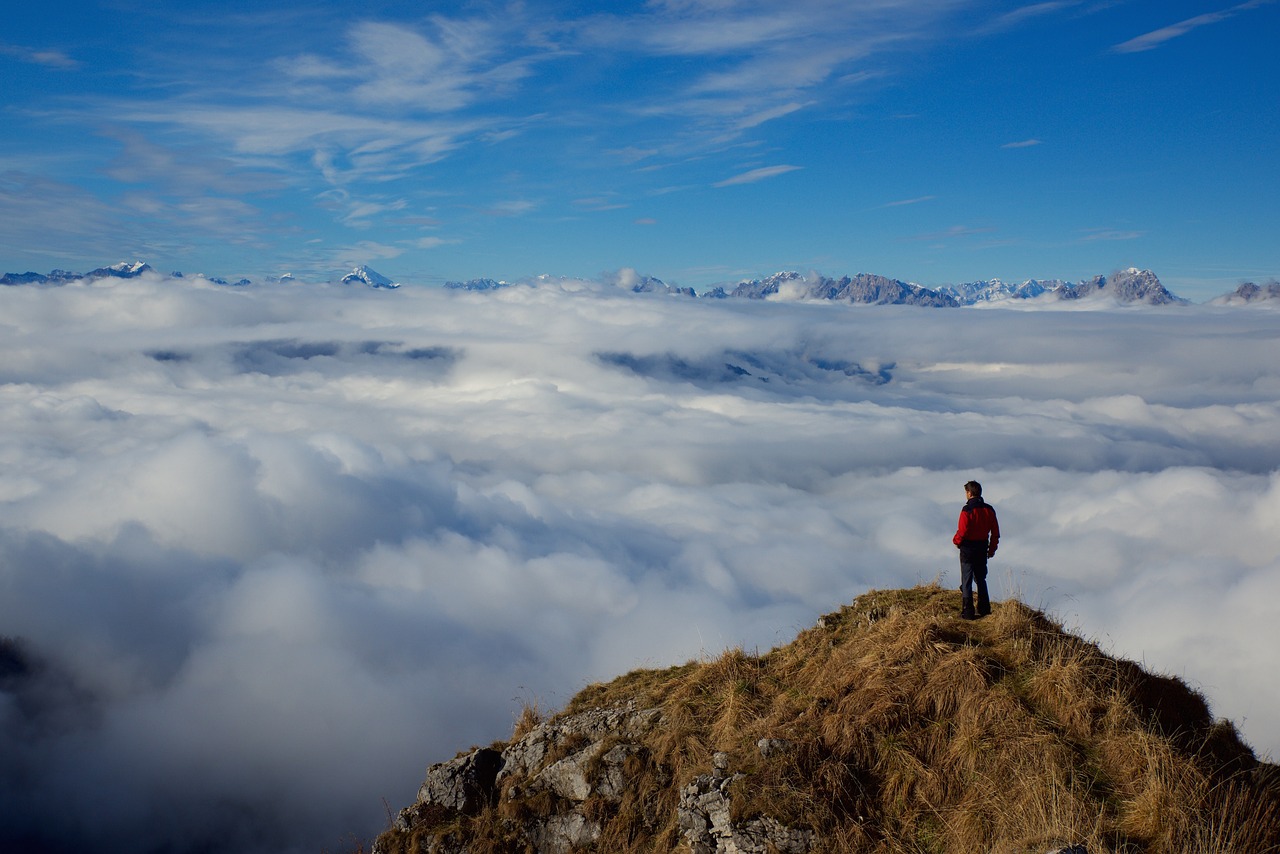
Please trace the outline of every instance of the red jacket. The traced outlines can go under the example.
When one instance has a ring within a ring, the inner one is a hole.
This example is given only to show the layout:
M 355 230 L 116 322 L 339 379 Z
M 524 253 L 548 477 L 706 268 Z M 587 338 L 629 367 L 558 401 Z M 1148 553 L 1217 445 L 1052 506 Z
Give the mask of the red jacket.
M 953 543 L 958 547 L 965 541 L 975 541 L 987 544 L 988 557 L 994 555 L 998 546 L 1000 535 L 998 520 L 994 508 L 984 502 L 979 496 L 969 500 L 960 514 L 956 533 L 953 538 Z

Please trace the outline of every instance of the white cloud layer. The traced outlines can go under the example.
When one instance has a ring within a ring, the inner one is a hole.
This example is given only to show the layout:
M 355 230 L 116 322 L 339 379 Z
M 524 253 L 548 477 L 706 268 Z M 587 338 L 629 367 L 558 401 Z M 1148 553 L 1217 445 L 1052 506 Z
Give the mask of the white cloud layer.
M 522 700 L 556 708 L 587 682 L 734 647 L 769 649 L 866 589 L 958 578 L 951 538 L 966 479 L 977 477 L 1000 512 L 1006 541 L 993 565 L 994 591 L 1046 607 L 1112 651 L 1186 678 L 1262 752 L 1280 749 L 1280 690 L 1272 676 L 1280 632 L 1270 612 L 1280 592 L 1280 354 L 1271 313 L 1205 308 L 1093 311 L 943 310 L 717 301 L 630 294 L 615 286 L 575 280 L 477 295 L 407 287 L 391 293 L 302 284 L 220 289 L 199 280 L 148 278 L 0 292 L 0 635 L 22 638 L 30 668 L 0 681 L 0 834 L 49 842 L 51 850 L 139 850 L 316 851 L 380 829 L 384 807 L 408 804 L 427 764 L 506 735 Z

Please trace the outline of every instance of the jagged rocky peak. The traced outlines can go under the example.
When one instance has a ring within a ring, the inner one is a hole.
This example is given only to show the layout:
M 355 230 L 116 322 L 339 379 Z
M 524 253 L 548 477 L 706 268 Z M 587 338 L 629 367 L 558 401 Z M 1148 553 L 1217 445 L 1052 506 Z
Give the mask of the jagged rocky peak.
M 366 265 L 359 265 L 341 279 L 341 284 L 364 284 L 371 288 L 394 289 L 400 287 L 399 283 L 394 282 Z
M 631 268 L 624 268 L 605 278 L 606 282 L 615 286 L 637 294 L 647 294 L 651 293 L 695 297 L 696 293 L 693 288 L 669 285 L 659 278 L 646 274 L 642 274 Z
M 121 278 L 134 278 L 152 270 L 149 265 L 141 261 L 124 261 L 113 265 L 93 270 L 86 274 L 85 278 L 104 278 L 108 277 Z
M 571 854 L 655 851 L 700 854 L 814 854 L 818 852 L 918 850 L 926 828 L 929 851 L 1091 852 L 1193 850 L 1197 839 L 1215 839 L 1214 850 L 1268 851 L 1280 845 L 1280 821 L 1222 821 L 1222 816 L 1280 816 L 1280 767 L 1258 759 L 1227 721 L 1215 720 L 1204 698 L 1176 678 L 1150 674 L 1133 662 L 1115 658 L 1020 601 L 997 602 L 991 615 L 975 623 L 959 620 L 959 592 L 929 585 L 906 590 L 871 591 L 803 631 L 793 642 L 760 655 L 739 650 L 661 670 L 640 670 L 580 691 L 565 710 L 547 721 L 528 708 L 508 742 L 471 749 L 429 768 L 414 805 L 402 810 L 373 846 L 375 854 L 466 854 L 481 851 Z
M 1042 295 L 1062 291 L 1068 285 L 1060 280 L 1041 280 L 1031 279 L 1018 283 L 1009 283 L 996 278 L 947 286 L 939 289 L 943 293 L 953 296 L 962 304 L 988 303 L 1009 300 L 1018 300 L 1033 299 Z
M 778 294 L 785 285 L 804 282 L 804 275 L 795 271 L 782 271 L 761 279 L 741 280 L 728 295 L 735 297 L 757 299 L 762 299 Z
M 1107 296 L 1123 304 L 1139 303 L 1154 305 L 1182 304 L 1188 301 L 1175 296 L 1167 290 L 1152 271 L 1130 267 L 1107 276 L 1099 275 L 1090 280 L 1067 287 L 1062 294 L 1064 299 L 1082 299 L 1099 296 Z
M 889 304 L 952 307 L 960 305 L 954 296 L 875 274 L 861 273 L 836 279 L 817 274 L 805 275 L 792 271 L 776 273 L 762 280 L 741 281 L 728 296 L 755 299 L 822 300 L 864 304 Z
M 1242 284 L 1234 291 L 1216 298 L 1210 302 L 1216 305 L 1274 304 L 1280 300 L 1280 282 L 1273 280 L 1262 285 L 1252 282 L 1246 282 Z

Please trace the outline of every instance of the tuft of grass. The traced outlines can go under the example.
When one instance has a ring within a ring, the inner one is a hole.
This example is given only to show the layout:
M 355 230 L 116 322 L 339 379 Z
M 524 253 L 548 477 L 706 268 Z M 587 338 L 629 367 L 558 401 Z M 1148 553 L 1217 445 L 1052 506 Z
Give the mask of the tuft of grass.
M 516 720 L 511 738 L 512 742 L 517 741 L 527 735 L 544 721 L 544 716 L 537 702 L 527 702 L 522 704 L 521 711 Z

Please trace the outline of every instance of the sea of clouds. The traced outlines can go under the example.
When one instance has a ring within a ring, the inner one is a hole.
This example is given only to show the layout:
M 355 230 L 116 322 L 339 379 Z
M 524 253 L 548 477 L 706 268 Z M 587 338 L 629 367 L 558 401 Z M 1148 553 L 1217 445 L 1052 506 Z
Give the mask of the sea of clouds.
M 938 309 L 694 300 L 569 279 L 481 294 L 410 287 L 391 292 L 297 283 L 228 288 L 193 279 L 144 278 L 0 289 L 0 634 L 8 638 L 0 665 L 0 842 L 53 852 L 338 852 L 382 829 L 391 810 L 410 804 L 427 765 L 506 736 L 525 702 L 553 712 L 582 687 L 641 666 L 665 666 L 737 646 L 764 652 L 866 590 L 959 580 L 952 535 L 967 479 L 978 478 L 1000 514 L 1005 541 L 992 565 L 993 597 L 1020 596 L 1116 653 L 1186 679 L 1262 753 L 1280 753 L 1280 685 L 1274 677 L 1280 626 L 1280 339 L 1275 311 L 1253 308 Z

